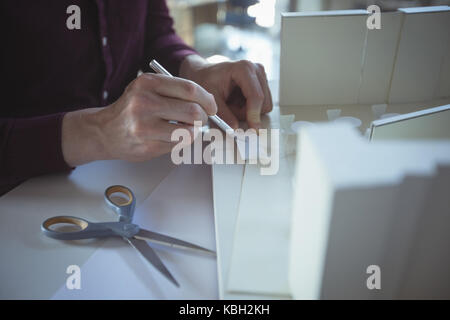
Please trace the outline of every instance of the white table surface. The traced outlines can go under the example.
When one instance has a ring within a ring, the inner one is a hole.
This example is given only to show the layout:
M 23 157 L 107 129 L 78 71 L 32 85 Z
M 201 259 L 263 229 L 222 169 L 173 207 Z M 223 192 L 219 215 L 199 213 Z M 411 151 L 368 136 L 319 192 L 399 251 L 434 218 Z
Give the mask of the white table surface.
M 103 193 L 106 187 L 113 184 L 123 184 L 134 190 L 138 203 L 135 219 L 148 229 L 180 238 L 215 250 L 214 223 L 211 184 L 211 167 L 206 165 L 184 165 L 174 168 L 169 158 L 165 156 L 145 163 L 129 163 L 121 161 L 101 161 L 78 167 L 69 175 L 54 175 L 31 179 L 0 198 L 0 299 L 49 299 L 136 298 L 213 299 L 218 297 L 216 259 L 183 252 L 158 249 L 157 253 L 182 286 L 179 290 L 155 271 L 129 244 L 120 239 L 72 241 L 59 241 L 42 236 L 40 224 L 47 218 L 58 215 L 70 215 L 83 217 L 93 222 L 110 221 L 117 218 L 104 206 Z M 67 277 L 66 269 L 71 263 L 81 267 L 81 290 L 68 290 L 65 285 Z

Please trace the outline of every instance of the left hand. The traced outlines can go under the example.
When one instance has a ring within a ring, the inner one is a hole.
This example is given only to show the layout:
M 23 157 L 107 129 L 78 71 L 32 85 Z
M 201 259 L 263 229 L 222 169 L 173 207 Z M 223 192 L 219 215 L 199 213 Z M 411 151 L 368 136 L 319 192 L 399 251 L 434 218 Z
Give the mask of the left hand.
M 273 107 L 273 103 L 264 68 L 261 64 L 255 63 L 245 60 L 212 64 L 198 56 L 188 56 L 183 62 L 180 69 L 180 76 L 192 80 L 200 85 L 210 93 L 214 95 L 218 108 L 218 115 L 234 129 L 238 128 L 238 120 L 246 121 L 250 127 L 258 130 L 261 126 L 261 115 L 270 112 Z

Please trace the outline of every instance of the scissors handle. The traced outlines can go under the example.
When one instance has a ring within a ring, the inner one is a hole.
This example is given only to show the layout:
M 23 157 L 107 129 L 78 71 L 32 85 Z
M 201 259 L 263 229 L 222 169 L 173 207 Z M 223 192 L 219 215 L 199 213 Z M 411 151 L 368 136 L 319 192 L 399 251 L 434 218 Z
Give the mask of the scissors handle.
M 62 240 L 72 240 L 96 238 L 100 238 L 114 236 L 120 236 L 128 238 L 133 236 L 139 232 L 139 228 L 137 225 L 126 222 L 93 223 L 80 218 L 69 216 L 55 216 L 44 221 L 41 226 L 41 229 L 45 235 L 51 238 Z M 77 226 L 82 230 L 67 232 L 59 231 L 51 229 L 52 225 L 61 224 L 63 223 Z
M 107 204 L 111 209 L 119 215 L 119 221 L 131 223 L 133 217 L 136 201 L 135 197 L 132 191 L 128 188 L 124 186 L 118 185 L 114 185 L 109 187 L 105 190 L 104 197 Z M 113 199 L 112 195 L 118 193 L 126 196 L 129 199 L 124 203 L 120 203 L 115 199 Z

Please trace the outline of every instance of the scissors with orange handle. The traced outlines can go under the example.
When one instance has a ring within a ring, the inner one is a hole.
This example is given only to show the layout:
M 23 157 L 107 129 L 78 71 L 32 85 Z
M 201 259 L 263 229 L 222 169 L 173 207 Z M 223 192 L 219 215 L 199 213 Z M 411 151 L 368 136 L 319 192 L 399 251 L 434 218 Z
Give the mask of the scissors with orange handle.
M 170 281 L 176 286 L 179 287 L 178 283 L 166 267 L 148 242 L 183 249 L 193 250 L 205 253 L 211 255 L 215 255 L 214 251 L 199 246 L 188 242 L 141 228 L 132 222 L 136 201 L 134 195 L 130 189 L 126 187 L 118 185 L 108 187 L 105 191 L 104 197 L 107 204 L 119 217 L 119 221 L 115 222 L 93 223 L 81 218 L 69 216 L 56 216 L 48 219 L 43 222 L 41 228 L 43 233 L 48 237 L 61 240 L 72 240 L 98 238 L 117 236 L 121 237 L 133 247 L 149 262 Z M 79 229 L 75 231 L 62 231 L 51 228 L 59 224 L 67 224 L 76 226 Z M 125 195 L 126 200 L 123 201 Z

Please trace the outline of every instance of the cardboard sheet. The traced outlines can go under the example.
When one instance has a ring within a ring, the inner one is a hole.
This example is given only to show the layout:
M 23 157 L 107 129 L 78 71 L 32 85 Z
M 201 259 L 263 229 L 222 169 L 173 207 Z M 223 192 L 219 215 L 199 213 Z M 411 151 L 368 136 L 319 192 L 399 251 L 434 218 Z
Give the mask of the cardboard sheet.
M 66 268 L 72 264 L 83 265 L 96 250 L 103 245 L 104 240 L 94 240 L 82 245 L 69 241 L 60 241 L 45 237 L 40 230 L 41 223 L 50 216 L 69 215 L 82 217 L 94 222 L 105 221 L 114 217 L 104 203 L 103 194 L 106 187 L 115 184 L 122 184 L 132 188 L 139 204 L 153 191 L 172 169 L 173 165 L 168 156 L 163 156 L 144 163 L 129 163 L 122 161 L 99 161 L 78 167 L 69 175 L 49 175 L 29 180 L 0 198 L 0 254 L 1 258 L 0 269 L 0 299 L 49 299 L 67 279 Z
M 180 289 L 176 287 L 150 265 L 138 252 L 122 239 L 109 238 L 101 248 L 97 250 L 81 268 L 82 279 L 81 290 L 68 290 L 64 283 L 53 297 L 55 299 L 217 299 L 216 259 L 214 257 L 177 250 L 154 246 L 158 255 L 172 274 L 180 284 Z M 179 165 L 171 173 L 137 209 L 133 221 L 143 228 L 153 231 L 162 233 L 215 250 L 215 244 L 213 229 L 213 210 L 211 194 L 211 175 L 208 165 Z M 191 187 L 195 180 L 195 188 Z
M 281 116 L 278 121 L 274 120 L 270 123 L 271 128 L 278 128 L 284 131 L 280 138 L 280 159 L 279 170 L 276 175 L 261 175 L 259 166 L 246 164 L 242 186 L 238 217 L 234 236 L 233 247 L 227 290 L 232 293 L 240 293 L 255 294 L 289 298 L 288 278 L 287 280 L 289 232 L 291 179 L 292 175 L 289 160 L 294 155 L 286 153 L 290 127 L 294 116 Z

